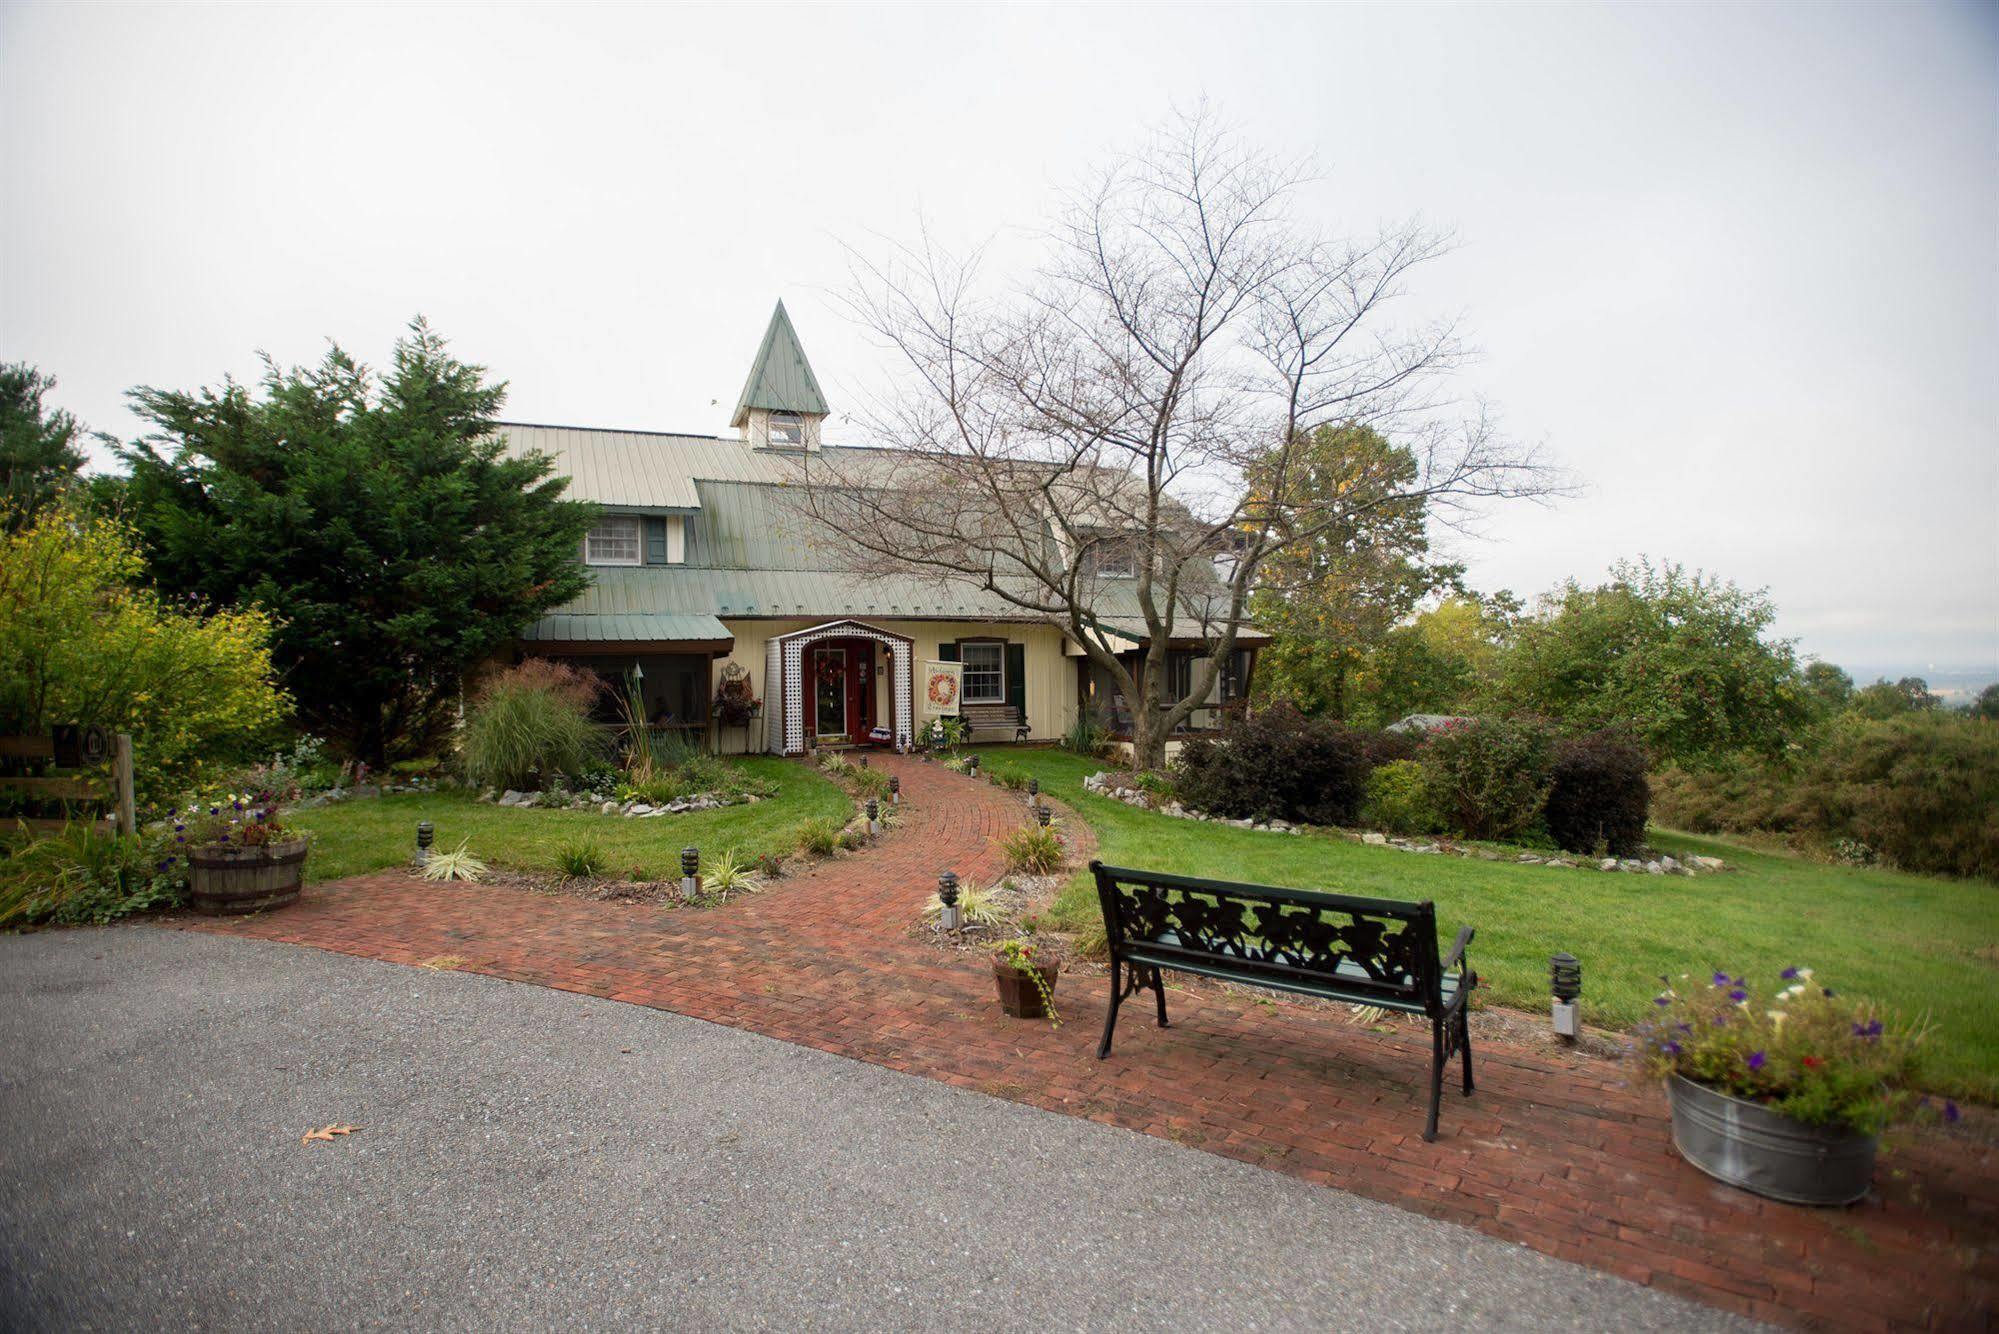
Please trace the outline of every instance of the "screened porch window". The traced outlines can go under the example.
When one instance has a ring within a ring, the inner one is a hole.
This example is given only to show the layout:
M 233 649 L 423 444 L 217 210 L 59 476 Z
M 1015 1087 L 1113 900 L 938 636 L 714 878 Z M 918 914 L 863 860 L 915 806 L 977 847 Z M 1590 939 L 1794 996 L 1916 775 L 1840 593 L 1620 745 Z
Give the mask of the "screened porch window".
M 1005 645 L 997 642 L 962 642 L 960 646 L 960 660 L 962 664 L 962 700 L 967 703 L 1006 703 L 1005 663 Z
M 603 518 L 586 534 L 584 557 L 586 565 L 640 565 L 642 558 L 642 541 L 641 520 L 636 516 L 608 516 Z

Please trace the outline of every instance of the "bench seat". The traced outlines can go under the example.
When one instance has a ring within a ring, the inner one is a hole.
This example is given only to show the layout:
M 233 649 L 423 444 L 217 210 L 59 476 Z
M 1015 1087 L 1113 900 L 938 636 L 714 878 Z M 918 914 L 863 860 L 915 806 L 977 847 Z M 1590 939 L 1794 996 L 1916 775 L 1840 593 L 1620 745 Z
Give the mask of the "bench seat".
M 1098 1058 L 1108 1057 L 1121 1001 L 1141 989 L 1154 990 L 1160 1027 L 1168 1026 L 1162 972 L 1168 969 L 1278 991 L 1423 1016 L 1431 1022 L 1432 1050 L 1426 1141 L 1436 1138 L 1444 1068 L 1452 1055 L 1461 1057 L 1463 1092 L 1474 1092 L 1467 1000 L 1478 981 L 1465 956 L 1475 932 L 1463 927 L 1449 953 L 1440 957 L 1434 905 L 1203 879 L 1093 863 L 1110 955 L 1111 999 Z

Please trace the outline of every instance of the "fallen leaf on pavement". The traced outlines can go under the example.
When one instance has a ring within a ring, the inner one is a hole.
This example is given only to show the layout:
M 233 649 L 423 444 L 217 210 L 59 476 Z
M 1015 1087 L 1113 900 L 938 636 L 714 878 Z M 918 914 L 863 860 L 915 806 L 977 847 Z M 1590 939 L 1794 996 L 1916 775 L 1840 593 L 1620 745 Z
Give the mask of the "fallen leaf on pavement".
M 322 1128 L 310 1131 L 303 1135 L 301 1141 L 302 1145 L 317 1140 L 331 1143 L 336 1135 L 345 1136 L 353 1133 L 362 1127 L 348 1125 L 330 1124 Z

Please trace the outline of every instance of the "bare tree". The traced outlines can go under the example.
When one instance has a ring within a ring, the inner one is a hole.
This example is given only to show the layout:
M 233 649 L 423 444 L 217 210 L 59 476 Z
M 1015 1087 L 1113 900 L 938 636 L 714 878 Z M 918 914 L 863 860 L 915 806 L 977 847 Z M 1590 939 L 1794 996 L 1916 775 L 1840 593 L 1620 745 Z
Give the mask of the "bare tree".
M 1453 421 L 1443 382 L 1466 355 L 1451 324 L 1393 330 L 1382 315 L 1413 269 L 1441 253 L 1441 239 L 1412 224 L 1359 241 L 1326 241 L 1297 226 L 1290 213 L 1299 173 L 1249 149 L 1200 111 L 1185 115 L 1067 199 L 1046 241 L 1046 260 L 1027 282 L 994 293 L 981 286 L 978 256 L 956 260 L 925 238 L 874 258 L 856 254 L 847 301 L 854 316 L 896 353 L 905 372 L 895 392 L 858 417 L 882 450 L 808 455 L 796 502 L 869 570 L 967 582 L 1064 631 L 1130 701 L 1136 762 L 1161 765 L 1170 732 L 1208 699 L 1245 626 L 1249 594 L 1272 556 L 1356 520 L 1355 506 L 1421 500 L 1443 524 L 1460 525 L 1484 500 L 1550 494 L 1559 481 L 1532 453 L 1505 442 L 1482 416 Z M 1420 465 L 1406 485 L 1349 500 L 1303 484 L 1289 458 L 1316 426 L 1369 423 L 1412 450 Z M 1200 646 L 1184 694 L 1171 689 L 1166 649 Z

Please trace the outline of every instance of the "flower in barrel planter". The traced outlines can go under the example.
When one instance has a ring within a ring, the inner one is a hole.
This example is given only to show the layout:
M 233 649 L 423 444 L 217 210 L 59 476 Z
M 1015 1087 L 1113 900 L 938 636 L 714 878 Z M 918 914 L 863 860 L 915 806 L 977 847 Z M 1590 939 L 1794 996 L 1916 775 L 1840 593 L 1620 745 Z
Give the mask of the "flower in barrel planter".
M 214 915 L 247 913 L 286 905 L 298 899 L 309 842 L 302 832 L 286 828 L 271 793 L 227 795 L 204 806 L 198 804 L 174 819 L 175 840 L 187 856 L 190 905 L 198 912 Z
M 1059 972 L 1059 962 L 1044 956 L 1033 935 L 1038 922 L 1031 916 L 1022 920 L 1020 935 L 999 943 L 992 957 L 996 985 L 1004 1013 L 1012 1017 L 1033 1018 L 1047 1017 L 1055 1027 L 1060 1023 L 1052 995 Z
M 1809 967 L 1786 968 L 1772 986 L 1721 971 L 1671 984 L 1654 1001 L 1656 1013 L 1638 1032 L 1649 1071 L 1665 1079 L 1672 1106 L 1674 1141 L 1683 1156 L 1711 1176 L 1760 1194 L 1794 1203 L 1843 1204 L 1860 1198 L 1869 1188 L 1880 1131 L 1905 1107 L 1919 1033 L 1902 1029 L 1871 1003 L 1846 997 L 1819 982 Z

